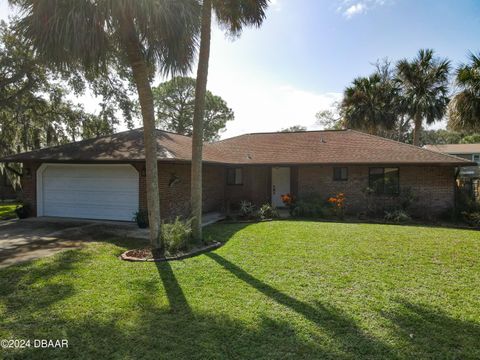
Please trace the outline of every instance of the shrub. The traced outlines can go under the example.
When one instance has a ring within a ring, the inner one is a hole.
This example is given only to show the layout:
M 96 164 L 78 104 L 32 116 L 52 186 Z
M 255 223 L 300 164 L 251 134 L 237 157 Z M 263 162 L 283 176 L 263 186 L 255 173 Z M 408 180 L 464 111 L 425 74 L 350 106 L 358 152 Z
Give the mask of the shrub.
M 147 228 L 149 225 L 148 213 L 147 210 L 143 209 L 141 209 L 134 214 L 133 221 L 135 221 L 137 224 L 139 228 Z
M 480 227 L 480 211 L 475 211 L 477 212 L 462 212 L 463 218 L 465 222 L 471 226 L 476 227 Z
M 273 207 L 269 204 L 268 203 L 263 205 L 259 208 L 257 215 L 262 220 L 267 219 L 278 218 L 279 216 L 278 211 Z
M 418 196 L 415 195 L 410 187 L 406 187 L 401 189 L 399 196 L 399 203 L 402 210 L 407 211 L 412 205 L 413 204 L 418 201 Z
M 192 219 L 184 221 L 178 216 L 173 223 L 163 223 L 161 230 L 166 252 L 172 255 L 187 249 L 189 239 L 191 238 L 192 228 Z
M 244 200 L 240 202 L 240 212 L 243 217 L 250 218 L 254 216 L 255 209 L 255 205 L 252 202 Z
M 402 223 L 406 222 L 411 221 L 411 217 L 410 216 L 407 212 L 403 210 L 398 209 L 389 212 L 385 212 L 385 218 L 384 216 L 385 221 L 397 223 Z
M 28 218 L 31 214 L 31 210 L 29 205 L 27 204 L 23 204 L 25 205 L 21 205 L 17 206 L 15 210 L 14 210 L 16 214 L 19 219 L 23 219 Z
M 304 217 L 324 218 L 329 216 L 329 211 L 326 205 L 325 200 L 317 194 L 313 193 L 312 194 L 308 194 L 303 197 L 298 199 L 295 203 L 295 207 L 291 211 L 291 216 Z

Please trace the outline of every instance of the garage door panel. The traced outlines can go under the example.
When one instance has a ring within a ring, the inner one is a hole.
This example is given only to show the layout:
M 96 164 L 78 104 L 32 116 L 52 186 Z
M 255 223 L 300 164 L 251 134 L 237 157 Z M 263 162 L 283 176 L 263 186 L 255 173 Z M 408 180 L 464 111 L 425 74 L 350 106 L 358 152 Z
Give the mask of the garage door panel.
M 132 167 L 128 165 L 77 165 L 73 166 L 59 165 L 47 165 L 42 174 L 42 185 L 40 190 L 42 195 L 43 216 L 53 216 L 131 221 L 134 213 L 138 210 L 138 172 Z

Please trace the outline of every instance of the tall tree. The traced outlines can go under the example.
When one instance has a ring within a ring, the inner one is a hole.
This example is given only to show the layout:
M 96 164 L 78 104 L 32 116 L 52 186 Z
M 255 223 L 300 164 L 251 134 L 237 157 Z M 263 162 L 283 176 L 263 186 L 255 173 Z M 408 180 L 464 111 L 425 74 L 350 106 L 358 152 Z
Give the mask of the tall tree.
M 84 138 L 109 134 L 114 131 L 114 127 L 118 122 L 117 117 L 110 113 L 102 112 L 98 115 L 86 112 L 82 106 L 66 99 L 70 95 L 80 95 L 85 87 L 84 79 L 75 77 L 66 78 L 66 74 L 56 76 L 43 64 L 37 60 L 31 47 L 20 37 L 14 33 L 13 26 L 4 22 L 0 22 L 0 152 L 0 157 L 47 146 L 52 146 Z M 115 107 L 114 97 L 109 99 L 103 99 L 102 92 L 98 92 L 106 109 Z M 19 178 L 13 172 L 7 172 L 10 179 L 16 186 L 19 182 Z M 12 166 L 20 170 L 19 163 Z M 74 92 L 70 91 L 73 87 L 78 90 Z M 2 167 L 0 163 L 0 173 Z
M 193 131 L 193 119 L 195 103 L 195 89 L 196 83 L 195 79 L 188 77 L 177 77 L 163 83 L 153 89 L 157 125 L 163 129 L 186 135 L 191 136 Z M 213 94 L 207 90 L 206 92 L 203 141 L 213 141 L 219 139 L 219 135 L 225 128 L 227 121 L 234 120 L 234 114 L 225 101 L 220 97 Z
M 469 63 L 461 65 L 456 71 L 455 78 L 455 82 L 460 90 L 453 98 L 449 105 L 448 114 L 448 127 L 453 130 L 460 131 L 475 131 L 480 132 L 480 54 L 471 53 L 469 57 Z
M 408 115 L 414 126 L 414 133 L 413 144 L 417 146 L 420 144 L 420 137 L 422 130 L 423 122 L 430 124 L 442 119 L 445 114 L 449 100 L 448 95 L 448 77 L 450 68 L 450 64 L 449 60 L 439 58 L 434 56 L 434 51 L 430 49 L 422 50 L 418 51 L 418 56 L 411 61 L 404 59 L 398 62 L 396 67 L 397 71 L 397 82 L 401 88 L 404 112 Z
M 346 88 L 344 92 L 344 97 L 340 106 L 340 113 L 342 117 L 342 125 L 349 128 L 359 129 L 375 135 L 381 130 L 389 130 L 393 129 L 397 121 L 399 114 L 399 104 L 398 91 L 388 74 L 383 74 L 378 71 L 368 77 L 360 77 L 353 80 L 352 85 Z
M 231 35 L 239 35 L 244 26 L 261 26 L 265 17 L 265 12 L 268 5 L 268 0 L 237 0 L 233 1 L 211 0 L 203 0 L 202 11 L 200 48 L 196 82 L 196 94 L 193 124 L 192 151 L 191 192 L 191 196 L 193 237 L 197 240 L 202 240 L 202 166 L 203 132 L 203 124 L 210 52 L 211 24 L 212 10 L 213 10 L 220 25 L 228 30 Z
M 281 132 L 302 132 L 307 131 L 307 127 L 300 125 L 295 125 L 285 128 L 279 131 Z
M 22 17 L 18 24 L 19 30 L 25 38 L 29 39 L 37 52 L 46 62 L 61 69 L 81 69 L 92 77 L 108 73 L 109 69 L 119 64 L 127 65 L 131 73 L 131 78 L 137 89 L 143 122 L 146 168 L 147 198 L 150 228 L 150 240 L 154 248 L 163 250 L 163 242 L 160 236 L 160 209 L 157 162 L 157 146 L 153 98 L 151 87 L 151 81 L 157 68 L 164 73 L 187 71 L 194 57 L 198 30 L 199 9 L 197 1 L 187 0 L 119 0 L 115 1 L 103 0 L 79 0 L 73 1 L 51 0 L 9 0 L 22 9 Z

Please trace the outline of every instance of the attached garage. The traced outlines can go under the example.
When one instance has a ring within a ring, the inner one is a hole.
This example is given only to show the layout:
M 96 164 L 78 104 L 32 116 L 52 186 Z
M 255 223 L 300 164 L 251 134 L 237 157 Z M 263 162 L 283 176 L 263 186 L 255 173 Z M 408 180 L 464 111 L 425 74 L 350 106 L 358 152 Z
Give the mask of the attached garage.
M 120 165 L 100 164 L 96 165 L 84 164 L 43 164 L 37 171 L 37 216 L 69 217 L 76 218 L 131 221 L 134 214 L 139 208 L 139 173 L 132 165 Z

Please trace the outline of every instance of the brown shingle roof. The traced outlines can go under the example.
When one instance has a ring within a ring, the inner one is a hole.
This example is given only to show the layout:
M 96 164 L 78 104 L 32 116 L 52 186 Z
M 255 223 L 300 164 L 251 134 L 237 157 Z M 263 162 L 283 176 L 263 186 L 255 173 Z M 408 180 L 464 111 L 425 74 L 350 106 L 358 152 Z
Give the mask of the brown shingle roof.
M 204 161 L 231 164 L 429 164 L 463 166 L 473 165 L 469 161 L 459 158 L 351 130 L 340 130 L 336 131 L 321 131 L 282 133 L 260 133 L 243 135 L 210 144 L 205 144 L 203 157 Z M 19 162 L 31 160 L 50 161 L 138 161 L 144 160 L 143 129 L 137 129 L 112 135 L 5 157 L 0 161 Z M 158 158 L 164 161 L 191 161 L 191 137 L 157 130 Z
M 439 152 L 450 154 L 480 154 L 480 144 L 456 144 L 434 145 L 425 145 L 426 149 Z
M 234 138 L 224 140 L 210 145 L 221 153 L 224 161 L 229 163 L 248 164 L 424 164 L 469 165 L 469 162 L 463 159 L 431 151 L 414 146 L 352 130 L 335 130 L 333 131 L 316 131 L 285 133 L 258 133 L 242 135 Z

